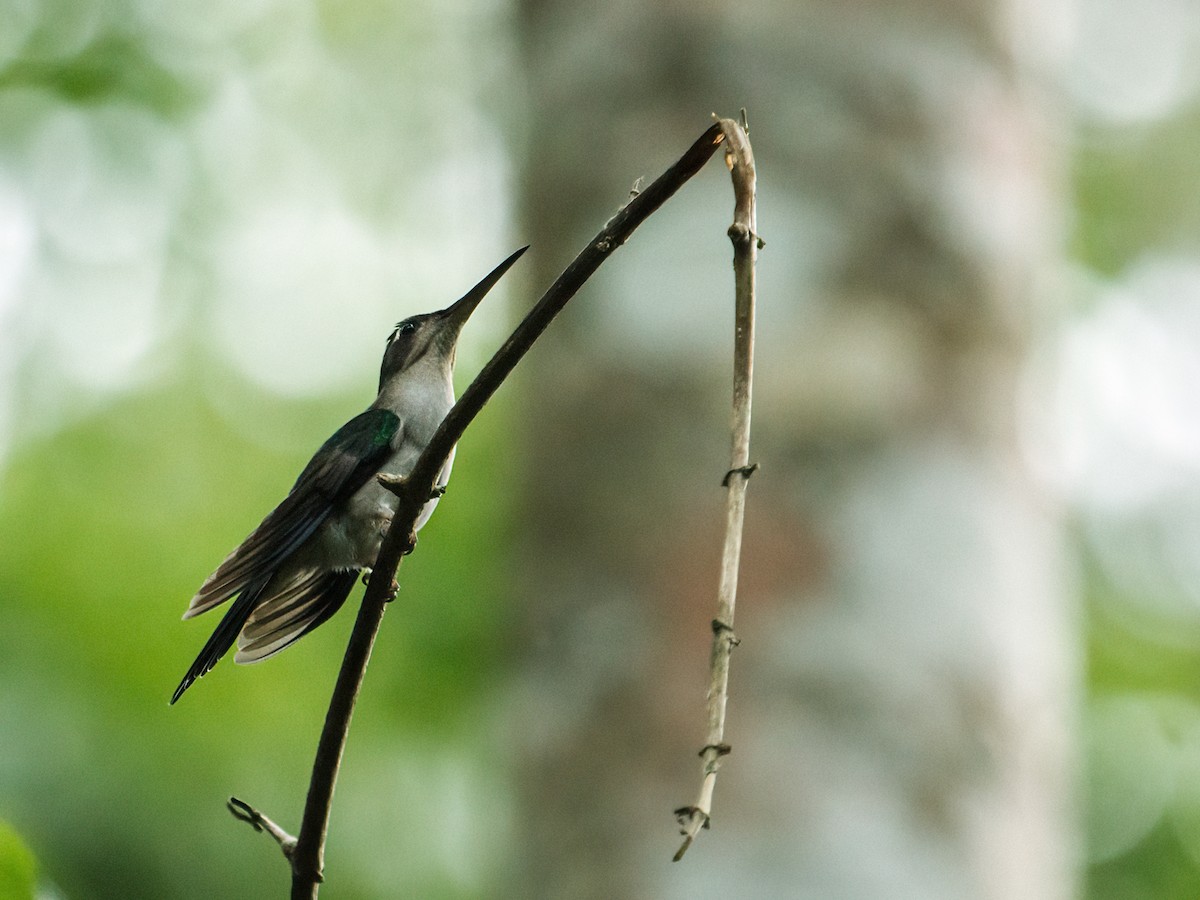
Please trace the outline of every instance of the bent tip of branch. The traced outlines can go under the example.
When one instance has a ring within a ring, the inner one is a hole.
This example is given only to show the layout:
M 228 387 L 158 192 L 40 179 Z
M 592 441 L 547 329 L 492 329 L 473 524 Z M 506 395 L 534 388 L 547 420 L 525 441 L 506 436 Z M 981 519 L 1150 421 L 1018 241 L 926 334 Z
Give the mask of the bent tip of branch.
M 735 198 L 735 222 L 744 223 L 752 234 L 754 218 L 753 211 L 756 174 L 754 155 L 745 129 L 733 119 L 720 118 L 718 125 L 725 139 L 725 163 L 734 180 Z

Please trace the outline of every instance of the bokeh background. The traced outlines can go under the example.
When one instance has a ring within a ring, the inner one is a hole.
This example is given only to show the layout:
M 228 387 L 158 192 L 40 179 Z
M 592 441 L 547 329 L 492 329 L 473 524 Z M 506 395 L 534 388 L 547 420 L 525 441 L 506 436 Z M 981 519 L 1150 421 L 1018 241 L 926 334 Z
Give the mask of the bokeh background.
M 751 484 L 728 737 L 734 748 L 718 784 L 713 827 L 678 865 L 672 812 L 696 792 L 727 441 L 731 304 L 728 177 L 715 162 L 641 229 L 585 289 L 462 441 L 450 491 L 408 561 L 372 660 L 336 796 L 322 897 L 1194 898 L 1200 891 L 1200 143 L 1200 8 L 1189 0 L 763 0 L 759 4 L 503 2 L 0 0 L 0 898 L 187 898 L 283 896 L 288 875 L 273 843 L 230 819 L 223 799 L 235 793 L 295 829 L 320 724 L 352 617 L 346 613 L 261 667 L 220 666 L 171 709 L 165 701 L 216 620 L 178 621 L 196 585 L 282 496 L 315 447 L 371 399 L 384 339 L 398 318 L 446 305 L 517 245 L 534 247 L 468 326 L 458 368 L 464 384 L 538 294 L 623 201 L 636 178 L 657 176 L 708 124 L 747 106 L 760 172 L 760 333 Z

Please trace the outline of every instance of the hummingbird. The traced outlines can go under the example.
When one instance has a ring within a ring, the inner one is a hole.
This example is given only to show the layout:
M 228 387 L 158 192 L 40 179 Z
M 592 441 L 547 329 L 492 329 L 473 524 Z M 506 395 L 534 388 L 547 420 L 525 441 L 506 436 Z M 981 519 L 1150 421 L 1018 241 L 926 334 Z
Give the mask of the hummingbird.
M 187 620 L 236 598 L 172 695 L 171 705 L 199 678 L 211 670 L 236 641 L 235 663 L 254 663 L 276 654 L 329 619 L 344 603 L 361 572 L 371 570 L 399 502 L 397 496 L 378 482 L 377 476 L 407 476 L 454 403 L 452 377 L 459 331 L 482 299 L 526 250 L 525 246 L 508 257 L 459 300 L 441 311 L 413 316 L 398 323 L 388 339 L 381 366 L 378 395 L 370 406 L 335 432 L 312 457 L 285 498 L 203 583 L 182 617 Z M 419 513 L 414 532 L 427 522 L 449 478 L 454 453 L 452 449 L 439 475 L 434 493 Z

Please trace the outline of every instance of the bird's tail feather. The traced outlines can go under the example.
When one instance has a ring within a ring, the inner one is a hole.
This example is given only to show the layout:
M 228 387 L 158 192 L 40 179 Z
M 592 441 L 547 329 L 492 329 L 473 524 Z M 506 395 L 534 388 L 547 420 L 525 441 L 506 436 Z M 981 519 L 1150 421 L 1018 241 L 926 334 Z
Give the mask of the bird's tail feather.
M 212 669 L 230 648 L 258 603 L 260 596 L 270 580 L 270 575 L 247 585 L 225 615 L 204 646 L 173 694 L 170 703 L 174 704 L 193 683 Z

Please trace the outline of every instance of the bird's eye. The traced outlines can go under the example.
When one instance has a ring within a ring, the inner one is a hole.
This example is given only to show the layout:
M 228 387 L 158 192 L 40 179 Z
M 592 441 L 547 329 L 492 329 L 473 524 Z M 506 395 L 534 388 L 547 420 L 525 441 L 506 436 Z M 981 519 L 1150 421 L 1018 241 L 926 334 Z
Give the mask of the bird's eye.
M 409 321 L 405 321 L 397 324 L 395 329 L 388 341 L 389 345 L 401 337 L 413 333 L 416 329 L 416 323 Z

